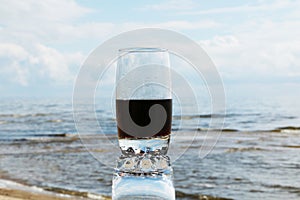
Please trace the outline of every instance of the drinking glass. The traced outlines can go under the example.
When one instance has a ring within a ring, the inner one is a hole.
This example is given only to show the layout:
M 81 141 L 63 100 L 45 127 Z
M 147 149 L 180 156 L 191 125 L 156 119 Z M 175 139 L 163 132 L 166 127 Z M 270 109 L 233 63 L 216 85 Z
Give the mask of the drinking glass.
M 167 49 L 153 48 L 128 48 L 119 50 L 116 79 L 116 114 L 118 130 L 118 138 L 119 144 L 122 154 L 118 159 L 113 178 L 112 191 L 112 200 L 138 199 L 149 200 L 151 199 L 166 200 L 175 200 L 175 190 L 173 184 L 173 172 L 167 152 L 170 140 L 172 112 L 172 104 L 171 81 L 169 55 Z
M 117 65 L 116 80 L 116 116 L 117 120 L 119 145 L 123 155 L 141 155 L 145 154 L 158 155 L 165 155 L 168 149 L 170 138 L 172 118 L 172 105 L 171 82 L 169 54 L 167 49 L 155 48 L 128 48 L 119 50 L 119 56 Z

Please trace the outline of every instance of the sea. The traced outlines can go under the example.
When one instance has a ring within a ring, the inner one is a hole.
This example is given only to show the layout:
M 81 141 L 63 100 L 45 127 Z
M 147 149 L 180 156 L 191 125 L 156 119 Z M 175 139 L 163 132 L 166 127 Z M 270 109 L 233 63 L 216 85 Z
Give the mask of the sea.
M 176 191 L 176 199 L 296 199 L 300 199 L 300 102 L 298 98 L 277 98 L 273 97 L 268 99 L 248 99 L 230 100 L 226 102 L 226 113 L 211 113 L 204 109 L 188 115 L 180 115 L 174 112 L 170 147 L 170 156 L 174 172 L 174 184 Z M 116 160 L 121 153 L 118 149 L 116 121 L 110 106 L 106 108 L 95 108 L 95 114 L 101 128 L 93 125 L 90 110 L 81 109 L 82 123 L 86 125 L 85 131 L 78 131 L 74 118 L 72 98 L 18 98 L 9 97 L 0 99 L 0 178 L 14 181 L 29 186 L 41 188 L 48 191 L 93 198 L 111 197 L 112 177 Z M 224 119 L 224 124 L 218 128 L 210 128 L 211 119 Z M 184 126 L 180 126 L 181 120 L 185 121 Z M 203 149 L 207 150 L 205 155 Z

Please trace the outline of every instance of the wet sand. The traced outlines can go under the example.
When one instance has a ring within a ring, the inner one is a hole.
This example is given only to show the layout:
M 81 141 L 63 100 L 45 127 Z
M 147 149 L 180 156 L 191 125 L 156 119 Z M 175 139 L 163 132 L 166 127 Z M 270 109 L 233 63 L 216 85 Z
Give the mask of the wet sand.
M 27 191 L 18 190 L 14 189 L 8 189 L 0 188 L 0 200 L 64 200 L 69 199 L 67 200 L 74 199 L 78 199 L 80 198 L 60 197 L 54 195 L 42 194 L 38 194 Z M 82 197 L 81 199 L 83 199 Z

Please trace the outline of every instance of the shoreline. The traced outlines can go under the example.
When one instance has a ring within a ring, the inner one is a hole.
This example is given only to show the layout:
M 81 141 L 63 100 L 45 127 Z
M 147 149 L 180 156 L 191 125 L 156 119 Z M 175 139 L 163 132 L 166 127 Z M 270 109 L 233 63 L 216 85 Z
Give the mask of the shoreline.
M 71 191 L 65 190 L 59 190 L 57 189 L 58 192 L 52 191 L 34 186 L 30 186 L 16 182 L 11 180 L 0 178 L 0 200 L 88 200 L 95 199 L 106 200 L 110 200 L 111 198 L 109 197 L 80 192 Z

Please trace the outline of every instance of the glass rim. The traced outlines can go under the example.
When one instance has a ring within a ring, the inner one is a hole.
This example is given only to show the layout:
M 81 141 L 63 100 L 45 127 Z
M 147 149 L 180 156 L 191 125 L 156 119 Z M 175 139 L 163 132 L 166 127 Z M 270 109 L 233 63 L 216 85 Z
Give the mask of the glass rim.
M 131 47 L 129 48 L 125 48 L 119 49 L 119 53 L 129 53 L 144 52 L 150 52 L 148 53 L 155 52 L 166 52 L 169 50 L 165 48 L 148 47 Z

